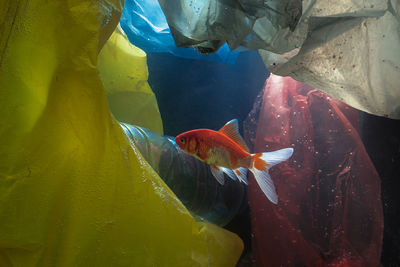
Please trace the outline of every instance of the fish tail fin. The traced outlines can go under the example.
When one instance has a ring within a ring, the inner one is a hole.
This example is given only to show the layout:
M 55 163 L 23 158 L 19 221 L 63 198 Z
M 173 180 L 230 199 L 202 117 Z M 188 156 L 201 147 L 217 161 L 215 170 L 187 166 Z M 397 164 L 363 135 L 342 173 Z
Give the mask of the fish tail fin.
M 268 172 L 269 169 L 273 166 L 290 158 L 293 153 L 293 148 L 285 148 L 277 151 L 261 153 L 256 154 L 252 154 L 252 162 L 251 167 L 248 169 L 253 173 L 256 180 L 261 189 L 266 196 L 272 203 L 277 204 L 278 198 L 274 184 Z

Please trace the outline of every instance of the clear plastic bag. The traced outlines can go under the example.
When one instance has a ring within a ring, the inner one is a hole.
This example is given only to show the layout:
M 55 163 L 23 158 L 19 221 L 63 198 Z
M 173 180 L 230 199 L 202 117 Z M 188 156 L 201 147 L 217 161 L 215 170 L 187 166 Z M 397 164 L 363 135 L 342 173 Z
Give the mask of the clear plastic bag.
M 121 123 L 122 128 L 152 167 L 195 217 L 223 226 L 227 224 L 240 212 L 247 206 L 247 186 L 243 184 L 225 177 L 225 184 L 222 186 L 218 183 L 211 173 L 208 165 L 183 152 L 176 144 L 173 138 L 162 136 L 150 130 L 124 123 Z

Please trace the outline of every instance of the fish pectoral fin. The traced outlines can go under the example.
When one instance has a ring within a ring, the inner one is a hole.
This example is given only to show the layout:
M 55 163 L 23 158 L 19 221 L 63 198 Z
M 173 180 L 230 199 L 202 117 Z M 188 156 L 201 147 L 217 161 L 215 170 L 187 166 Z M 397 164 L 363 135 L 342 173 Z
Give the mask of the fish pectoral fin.
M 211 172 L 218 182 L 222 185 L 224 185 L 224 175 L 222 170 L 218 167 L 214 165 L 210 165 L 210 168 Z
M 231 169 L 223 167 L 217 167 L 230 178 L 235 181 L 236 179 L 237 181 L 237 178 L 235 174 Z
M 233 170 L 239 181 L 245 183 L 247 185 L 248 183 L 247 178 L 247 174 L 248 170 L 245 168 L 238 168 Z

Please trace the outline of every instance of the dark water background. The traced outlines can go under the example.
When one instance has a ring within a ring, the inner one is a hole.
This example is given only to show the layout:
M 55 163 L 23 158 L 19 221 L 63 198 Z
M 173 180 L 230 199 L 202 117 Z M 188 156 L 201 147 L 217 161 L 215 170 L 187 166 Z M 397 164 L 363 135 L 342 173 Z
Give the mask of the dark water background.
M 381 263 L 385 266 L 400 266 L 400 120 L 393 120 L 368 114 L 363 112 L 359 112 L 360 120 L 361 137 L 368 154 L 372 161 L 381 179 L 381 188 L 384 217 L 384 225 L 383 248 L 381 258 Z
M 198 128 L 219 129 L 227 122 L 236 117 L 240 123 L 246 118 L 252 107 L 255 98 L 262 88 L 269 74 L 257 52 L 249 51 L 240 54 L 235 65 L 230 65 L 222 63 L 180 58 L 166 53 L 148 53 L 149 83 L 156 96 L 161 114 L 164 127 L 164 134 L 174 136 L 182 132 Z

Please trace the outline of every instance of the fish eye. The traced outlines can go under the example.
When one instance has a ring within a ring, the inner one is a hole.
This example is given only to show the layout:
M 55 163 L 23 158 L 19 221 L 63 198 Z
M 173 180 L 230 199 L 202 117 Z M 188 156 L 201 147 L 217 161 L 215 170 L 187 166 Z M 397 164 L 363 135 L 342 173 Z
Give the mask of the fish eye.
M 181 137 L 180 140 L 181 143 L 184 144 L 185 144 L 185 138 Z

